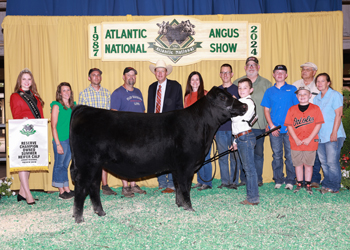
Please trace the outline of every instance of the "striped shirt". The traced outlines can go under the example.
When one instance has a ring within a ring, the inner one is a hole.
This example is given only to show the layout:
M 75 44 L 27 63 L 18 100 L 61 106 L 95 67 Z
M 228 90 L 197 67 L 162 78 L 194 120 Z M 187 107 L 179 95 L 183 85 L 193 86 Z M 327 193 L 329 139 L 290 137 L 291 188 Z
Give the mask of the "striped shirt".
M 79 97 L 79 104 L 84 105 L 85 105 L 97 108 L 106 109 L 110 110 L 110 92 L 106 89 L 100 86 L 100 87 L 99 91 L 97 91 L 90 85 L 89 87 L 80 92 Z

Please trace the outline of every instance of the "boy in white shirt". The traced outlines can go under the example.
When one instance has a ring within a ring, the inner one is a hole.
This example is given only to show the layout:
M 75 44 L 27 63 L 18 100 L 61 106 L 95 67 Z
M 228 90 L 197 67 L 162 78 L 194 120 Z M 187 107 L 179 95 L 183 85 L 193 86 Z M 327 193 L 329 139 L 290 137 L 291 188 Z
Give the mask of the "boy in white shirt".
M 248 105 L 248 109 L 245 115 L 231 118 L 232 122 L 232 133 L 235 138 L 233 147 L 237 144 L 238 151 L 240 155 L 242 162 L 243 168 L 245 172 L 247 180 L 246 186 L 247 192 L 247 196 L 245 201 L 239 202 L 244 205 L 259 205 L 259 195 L 257 175 L 254 159 L 254 148 L 256 143 L 256 139 L 255 135 L 252 131 L 251 127 L 248 123 L 251 119 L 255 113 L 255 104 L 250 95 L 253 91 L 252 83 L 249 78 L 242 78 L 238 83 L 238 92 L 240 97 L 239 101 Z

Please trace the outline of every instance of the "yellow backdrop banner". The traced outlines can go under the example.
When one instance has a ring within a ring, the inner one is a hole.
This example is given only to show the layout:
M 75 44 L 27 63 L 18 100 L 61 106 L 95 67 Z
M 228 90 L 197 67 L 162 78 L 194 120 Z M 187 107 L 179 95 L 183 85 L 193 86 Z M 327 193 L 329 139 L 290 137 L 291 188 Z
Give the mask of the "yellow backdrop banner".
M 232 22 L 215 21 L 217 22 L 203 22 L 197 19 L 186 16 L 169 16 L 153 19 L 148 22 L 104 22 L 100 24 L 89 24 L 89 59 L 102 59 L 102 61 L 141 61 L 156 62 L 161 56 L 167 64 L 171 64 L 174 66 L 182 66 L 192 64 L 202 60 L 244 60 L 251 55 L 260 58 L 260 24 L 249 24 L 245 21 Z
M 149 70 L 149 62 L 136 61 L 103 61 L 89 58 L 89 24 L 108 22 L 147 22 L 160 16 L 131 16 L 126 16 L 33 16 L 7 16 L 2 23 L 4 35 L 5 71 L 5 110 L 7 119 L 12 119 L 9 103 L 10 96 L 14 89 L 19 72 L 24 68 L 29 68 L 33 73 L 39 92 L 46 104 L 44 108 L 44 118 L 50 118 L 50 109 L 49 105 L 55 98 L 56 87 L 61 81 L 69 82 L 72 86 L 75 99 L 78 100 L 78 94 L 89 85 L 88 76 L 89 69 L 95 67 L 100 68 L 103 72 L 102 86 L 106 88 L 111 92 L 123 84 L 122 77 L 123 69 L 128 66 L 134 67 L 138 72 L 136 86 L 143 93 L 144 101 L 148 98 L 148 86 L 155 81 L 155 76 Z M 343 15 L 341 11 L 335 12 L 297 13 L 269 14 L 237 15 L 217 15 L 189 16 L 202 21 L 221 22 L 240 22 L 257 23 L 261 24 L 260 65 L 260 75 L 273 82 L 272 71 L 275 65 L 280 64 L 286 65 L 288 69 L 288 75 L 287 82 L 291 84 L 300 78 L 300 64 L 310 61 L 318 65 L 318 73 L 327 72 L 332 77 L 332 87 L 340 92 L 342 87 L 343 54 L 342 47 Z M 179 81 L 184 91 L 188 75 L 195 70 L 200 72 L 204 79 L 205 89 L 209 90 L 213 87 L 222 84 L 219 75 L 221 64 L 228 63 L 232 65 L 235 79 L 244 75 L 244 60 L 226 60 L 205 60 L 189 65 L 175 67 L 169 78 Z M 51 159 L 49 165 L 49 173 L 32 173 L 30 177 L 30 188 L 48 191 L 57 191 L 51 185 L 52 180 L 53 156 L 52 144 L 49 143 Z M 268 137 L 265 141 L 264 182 L 272 182 L 272 167 L 271 169 L 272 154 Z M 154 187 L 158 184 L 154 177 L 139 184 Z M 110 174 L 109 181 L 110 186 L 120 186 L 121 182 Z M 18 175 L 14 175 L 13 189 L 19 189 Z

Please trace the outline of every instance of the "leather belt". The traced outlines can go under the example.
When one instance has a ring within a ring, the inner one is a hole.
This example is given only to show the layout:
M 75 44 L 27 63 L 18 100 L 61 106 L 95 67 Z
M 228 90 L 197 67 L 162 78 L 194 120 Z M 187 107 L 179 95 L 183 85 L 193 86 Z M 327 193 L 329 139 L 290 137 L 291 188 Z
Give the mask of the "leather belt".
M 236 135 L 233 136 L 236 138 L 236 139 L 240 137 L 241 136 L 248 134 L 252 132 L 252 130 L 247 130 L 249 131 L 245 131 L 240 133 Z

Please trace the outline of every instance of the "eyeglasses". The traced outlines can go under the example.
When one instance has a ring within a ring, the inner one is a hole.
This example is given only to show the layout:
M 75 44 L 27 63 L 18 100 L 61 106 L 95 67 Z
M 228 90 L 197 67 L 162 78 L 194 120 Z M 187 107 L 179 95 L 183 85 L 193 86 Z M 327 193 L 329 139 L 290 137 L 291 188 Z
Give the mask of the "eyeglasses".
M 249 68 L 253 68 L 257 67 L 257 64 L 247 64 L 246 67 Z
M 224 75 L 228 75 L 232 73 L 233 72 L 220 72 L 220 74 Z

